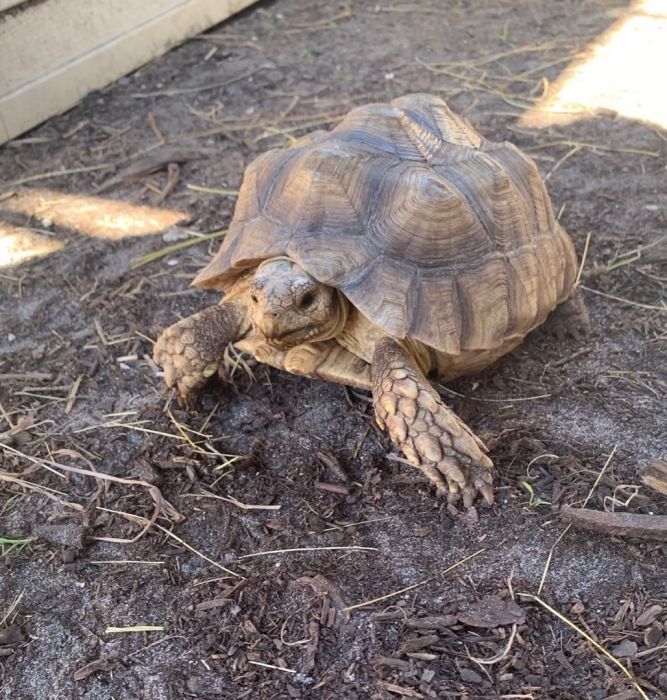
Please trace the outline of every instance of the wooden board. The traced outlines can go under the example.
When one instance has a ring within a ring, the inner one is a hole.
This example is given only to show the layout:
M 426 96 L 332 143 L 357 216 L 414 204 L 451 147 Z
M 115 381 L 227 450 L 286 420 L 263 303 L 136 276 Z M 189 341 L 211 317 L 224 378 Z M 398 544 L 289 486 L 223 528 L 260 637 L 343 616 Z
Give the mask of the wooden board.
M 26 3 L 19 0 L 0 0 L 0 143 L 7 141 L 54 115 L 70 108 L 89 92 L 107 85 L 165 52 L 172 47 L 252 4 L 256 0 L 152 0 L 146 2 L 71 0 L 44 0 L 38 3 Z
M 17 6 L 26 2 L 28 0 L 0 0 L 0 13 L 6 10 Z

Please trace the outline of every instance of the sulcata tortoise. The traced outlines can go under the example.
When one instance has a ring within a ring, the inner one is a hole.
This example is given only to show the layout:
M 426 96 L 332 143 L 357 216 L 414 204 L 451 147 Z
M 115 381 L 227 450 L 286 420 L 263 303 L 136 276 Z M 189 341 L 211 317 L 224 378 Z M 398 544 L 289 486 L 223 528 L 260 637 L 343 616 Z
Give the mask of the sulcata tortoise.
M 492 503 L 492 463 L 481 440 L 449 409 L 427 379 L 428 374 L 444 379 L 478 371 L 513 349 L 560 304 L 574 297 L 577 260 L 571 239 L 555 219 L 551 203 L 534 162 L 512 144 L 487 141 L 437 97 L 415 93 L 385 104 L 372 104 L 353 109 L 333 130 L 313 132 L 287 148 L 270 150 L 247 167 L 230 229 L 217 254 L 193 281 L 200 287 L 225 292 L 222 301 L 167 328 L 155 344 L 154 360 L 164 368 L 165 386 L 176 389 L 181 400 L 188 400 L 220 367 L 226 346 L 231 343 L 259 361 L 296 374 L 372 390 L 376 420 L 408 462 L 421 470 L 453 503 L 462 498 L 468 508 L 479 494 Z

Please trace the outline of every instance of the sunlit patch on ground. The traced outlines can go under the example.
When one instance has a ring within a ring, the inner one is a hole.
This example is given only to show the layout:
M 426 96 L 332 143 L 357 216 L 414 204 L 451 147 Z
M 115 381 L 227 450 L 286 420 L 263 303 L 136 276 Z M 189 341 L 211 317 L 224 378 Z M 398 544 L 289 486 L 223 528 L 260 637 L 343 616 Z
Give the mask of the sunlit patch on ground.
M 70 194 L 44 189 L 28 189 L 17 192 L 14 196 L 5 199 L 0 205 L 2 210 L 31 217 L 45 227 L 54 225 L 96 238 L 114 240 L 157 233 L 173 226 L 186 219 L 187 215 L 177 211 L 130 204 L 130 203 L 83 194 Z
M 613 25 L 588 47 L 585 58 L 574 62 L 563 72 L 541 100 L 520 119 L 520 125 L 536 127 L 568 124 L 593 115 L 600 110 L 610 110 L 624 117 L 643 121 L 667 128 L 667 79 L 665 75 L 667 64 L 667 2 L 663 0 L 638 0 L 630 5 Z
M 64 243 L 29 229 L 10 225 L 0 222 L 0 268 L 18 264 L 32 258 L 44 256 L 63 248 Z

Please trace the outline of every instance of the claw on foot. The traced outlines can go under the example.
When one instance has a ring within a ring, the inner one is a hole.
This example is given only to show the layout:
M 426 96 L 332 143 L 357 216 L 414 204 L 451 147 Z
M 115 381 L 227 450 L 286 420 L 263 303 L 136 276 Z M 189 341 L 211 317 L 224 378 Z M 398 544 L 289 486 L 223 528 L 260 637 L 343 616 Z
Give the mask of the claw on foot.
M 155 363 L 163 367 L 165 388 L 175 389 L 180 405 L 187 403 L 198 391 L 220 368 L 224 351 L 227 345 L 235 340 L 238 333 L 238 310 L 229 303 L 208 308 L 192 316 L 175 323 L 164 331 L 155 344 L 153 355 Z
M 436 486 L 439 493 L 446 493 L 449 503 L 457 503 L 462 497 L 465 508 L 471 508 L 479 493 L 490 505 L 494 500 L 492 486 L 492 462 L 487 455 L 487 449 L 483 443 L 442 401 L 419 370 L 415 367 L 399 345 L 391 339 L 383 339 L 376 349 L 373 362 L 373 390 L 376 418 L 380 427 L 386 427 L 392 440 L 410 462 L 422 471 Z

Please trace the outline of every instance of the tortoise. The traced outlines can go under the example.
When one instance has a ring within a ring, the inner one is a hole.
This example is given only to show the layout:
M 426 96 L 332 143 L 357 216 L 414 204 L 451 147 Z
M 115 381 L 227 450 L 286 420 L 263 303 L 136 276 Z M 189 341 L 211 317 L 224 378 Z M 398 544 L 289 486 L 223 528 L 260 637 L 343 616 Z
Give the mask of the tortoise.
M 168 327 L 155 344 L 154 360 L 164 368 L 164 382 L 186 402 L 220 368 L 227 344 L 254 356 L 258 361 L 295 374 L 371 390 L 375 416 L 405 460 L 421 470 L 453 504 L 462 499 L 469 508 L 479 494 L 493 503 L 492 466 L 486 446 L 443 401 L 427 377 L 446 380 L 481 370 L 512 350 L 557 307 L 574 301 L 578 261 L 571 238 L 559 224 L 535 163 L 511 143 L 487 141 L 438 97 L 415 93 L 392 101 L 353 108 L 332 131 L 314 131 L 286 148 L 269 150 L 251 163 L 245 172 L 232 221 L 219 251 L 193 281 L 193 285 L 225 293 L 220 302 Z

